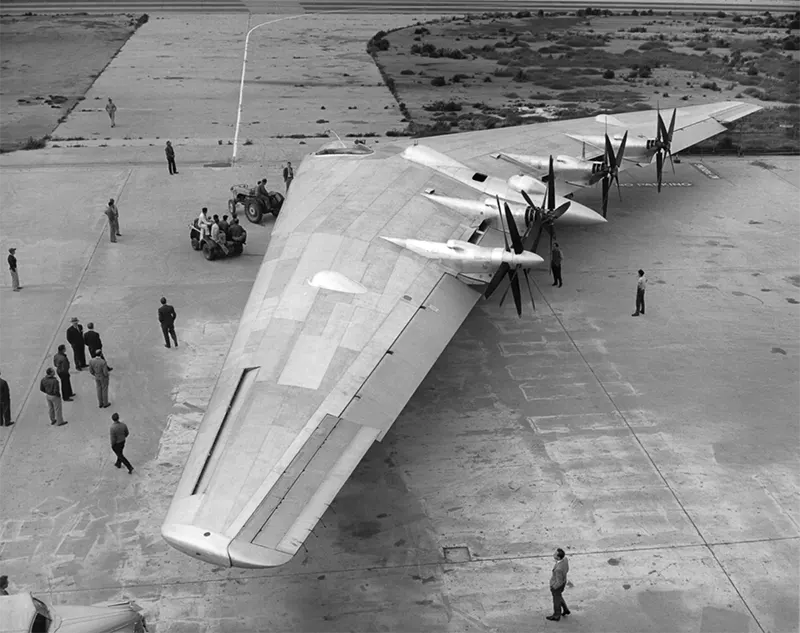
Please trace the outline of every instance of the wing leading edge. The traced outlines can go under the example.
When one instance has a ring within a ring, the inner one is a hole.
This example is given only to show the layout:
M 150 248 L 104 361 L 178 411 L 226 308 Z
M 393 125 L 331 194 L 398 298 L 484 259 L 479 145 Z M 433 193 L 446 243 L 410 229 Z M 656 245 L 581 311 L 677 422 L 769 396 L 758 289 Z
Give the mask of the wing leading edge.
M 398 158 L 311 158 L 301 166 L 258 276 L 162 530 L 165 540 L 181 551 L 211 564 L 255 568 L 281 565 L 291 559 L 375 440 L 381 440 L 481 295 L 438 265 L 393 247 L 377 237 L 381 228 L 427 239 L 447 239 L 464 235 L 464 219 L 416 195 L 431 176 L 430 172 Z M 307 280 L 320 270 L 334 271 L 357 283 L 364 292 L 341 292 L 311 286 Z

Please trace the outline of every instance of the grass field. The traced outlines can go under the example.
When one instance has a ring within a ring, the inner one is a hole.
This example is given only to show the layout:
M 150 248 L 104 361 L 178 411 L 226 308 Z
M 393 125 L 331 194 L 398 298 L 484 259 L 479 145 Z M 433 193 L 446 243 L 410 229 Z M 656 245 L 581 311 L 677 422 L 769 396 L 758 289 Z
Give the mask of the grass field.
M 499 16 L 449 18 L 376 35 L 368 47 L 407 118 L 409 134 L 443 133 L 512 125 L 540 120 L 592 115 L 600 112 L 672 107 L 741 98 L 768 106 L 796 105 L 800 99 L 800 39 L 797 16 L 652 16 Z M 784 151 L 800 150 L 797 138 L 797 110 L 781 108 L 753 119 L 734 135 L 751 143 L 779 146 Z M 733 134 L 723 144 L 730 145 Z
M 77 15 L 6 17 L 0 18 L 0 82 L 2 89 L 0 96 L 0 152 L 23 148 L 34 149 L 44 144 L 43 140 L 82 98 L 90 86 L 135 31 L 143 18 L 126 15 L 96 16 Z

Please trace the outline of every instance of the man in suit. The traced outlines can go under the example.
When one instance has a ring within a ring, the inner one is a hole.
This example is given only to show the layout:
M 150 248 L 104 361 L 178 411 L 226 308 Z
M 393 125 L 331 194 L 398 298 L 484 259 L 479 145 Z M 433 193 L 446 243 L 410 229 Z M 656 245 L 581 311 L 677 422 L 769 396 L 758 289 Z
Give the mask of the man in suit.
M 558 242 L 554 242 L 551 253 L 551 269 L 554 280 L 552 286 L 556 286 L 561 287 L 563 283 L 561 275 L 561 268 L 563 257 L 562 251 L 559 246 Z
M 72 348 L 76 369 L 80 370 L 84 369 L 88 366 L 86 362 L 85 351 L 85 345 L 83 335 L 83 328 L 80 324 L 78 318 L 74 317 L 71 320 L 71 325 L 66 331 L 66 337 L 68 342 Z
M 15 256 L 16 247 L 12 247 L 8 249 L 9 254 L 7 258 L 8 263 L 12 282 L 12 291 L 18 291 L 22 288 L 19 283 L 19 279 L 17 267 L 17 260 Z
M 127 426 L 121 421 L 118 412 L 112 415 L 112 424 L 110 428 L 110 436 L 112 451 L 116 454 L 117 460 L 114 467 L 120 468 L 125 465 L 130 475 L 134 469 L 123 453 L 127 437 L 129 436 L 129 432 Z
M 170 141 L 166 141 L 165 152 L 168 164 L 168 168 L 170 175 L 178 174 L 176 166 L 174 149 Z
M 45 394 L 48 405 L 48 411 L 51 422 L 51 425 L 61 426 L 69 423 L 63 419 L 62 412 L 62 404 L 59 386 L 59 380 L 56 378 L 54 369 L 51 367 L 46 368 L 46 376 L 40 381 L 40 391 Z
M 71 384 L 69 369 L 70 369 L 70 363 L 66 354 L 66 345 L 60 344 L 53 358 L 53 364 L 61 384 L 62 397 L 63 401 L 69 401 L 73 398 L 74 394 Z
M 98 351 L 95 357 L 90 360 L 89 367 L 89 372 L 95 379 L 98 402 L 99 408 L 106 408 L 110 406 L 108 399 L 109 377 L 109 369 L 103 355 L 102 351 Z
M 0 426 L 10 426 L 15 423 L 11 420 L 11 409 L 10 390 L 7 382 L 0 376 Z
M 283 170 L 283 177 L 285 184 L 286 193 L 288 194 L 288 191 L 294 177 L 294 174 L 291 162 L 287 162 L 287 163 Z
M 555 563 L 552 573 L 550 583 L 550 588 L 553 601 L 554 613 L 550 616 L 546 616 L 546 619 L 552 621 L 559 621 L 562 616 L 567 616 L 571 613 L 566 603 L 563 598 L 563 592 L 566 586 L 567 580 L 567 574 L 569 570 L 569 565 L 563 549 L 558 548 L 554 556 Z
M 171 348 L 169 336 L 171 336 L 176 348 L 179 346 L 174 328 L 174 324 L 176 317 L 176 313 L 173 307 L 167 303 L 167 298 L 163 297 L 160 299 L 161 305 L 158 310 L 158 317 L 165 342 L 165 348 Z

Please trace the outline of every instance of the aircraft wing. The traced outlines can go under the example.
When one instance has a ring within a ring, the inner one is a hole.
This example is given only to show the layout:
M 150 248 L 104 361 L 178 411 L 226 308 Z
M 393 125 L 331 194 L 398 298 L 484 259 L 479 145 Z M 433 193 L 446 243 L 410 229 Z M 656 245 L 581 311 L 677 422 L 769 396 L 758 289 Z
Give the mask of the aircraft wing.
M 229 353 L 207 409 L 161 533 L 175 548 L 214 565 L 267 568 L 290 561 L 373 442 L 383 437 L 481 295 L 434 262 L 382 240 L 379 235 L 439 241 L 462 238 L 472 233 L 463 217 L 420 196 L 433 172 L 403 159 L 395 152 L 376 150 L 372 155 L 311 155 L 302 162 L 280 215 Z

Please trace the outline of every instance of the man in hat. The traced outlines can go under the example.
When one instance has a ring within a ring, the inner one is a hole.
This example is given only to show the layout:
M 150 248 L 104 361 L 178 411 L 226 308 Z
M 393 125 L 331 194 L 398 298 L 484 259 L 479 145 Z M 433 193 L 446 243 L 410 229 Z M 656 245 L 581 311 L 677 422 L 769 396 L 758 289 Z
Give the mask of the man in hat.
M 63 419 L 62 412 L 62 404 L 61 395 L 59 387 L 59 380 L 56 378 L 54 369 L 51 367 L 46 368 L 46 376 L 40 381 L 40 391 L 45 394 L 48 405 L 48 411 L 51 422 L 51 425 L 61 426 L 69 423 Z
M 12 283 L 12 287 L 13 291 L 18 291 L 23 288 L 19 285 L 19 280 L 17 268 L 17 260 L 15 256 L 16 247 L 12 247 L 8 249 L 9 254 L 7 259 L 9 267 Z
M 111 448 L 117 458 L 115 467 L 120 468 L 125 465 L 130 475 L 134 469 L 123 453 L 127 437 L 130 435 L 126 424 L 120 421 L 120 417 L 118 413 L 112 413 L 112 424 L 110 428 L 110 432 Z
M 166 141 L 165 152 L 168 164 L 168 167 L 170 175 L 178 174 L 175 161 L 175 156 L 174 149 L 172 146 L 171 141 Z
M 119 231 L 119 212 L 117 207 L 113 198 L 110 199 L 107 207 L 104 213 L 107 215 L 109 223 L 110 241 L 116 243 L 116 237 L 122 235 Z
M 70 363 L 66 354 L 66 345 L 60 344 L 57 349 L 57 353 L 53 356 L 53 363 L 57 374 L 61 384 L 62 397 L 63 401 L 69 401 L 73 398 L 74 394 L 71 384 L 69 369 L 70 369 Z
M 85 345 L 83 335 L 83 328 L 80 324 L 78 318 L 72 316 L 71 321 L 71 326 L 66 331 L 66 337 L 68 342 L 72 348 L 76 370 L 84 370 L 87 366 L 85 352 Z
M 95 357 L 90 360 L 89 365 L 89 372 L 95 379 L 98 402 L 99 408 L 106 408 L 110 406 L 108 399 L 109 379 L 109 369 L 103 355 L 103 351 L 97 351 Z
M 15 423 L 11 420 L 11 408 L 10 391 L 9 386 L 6 380 L 0 377 L 0 426 L 10 426 Z

